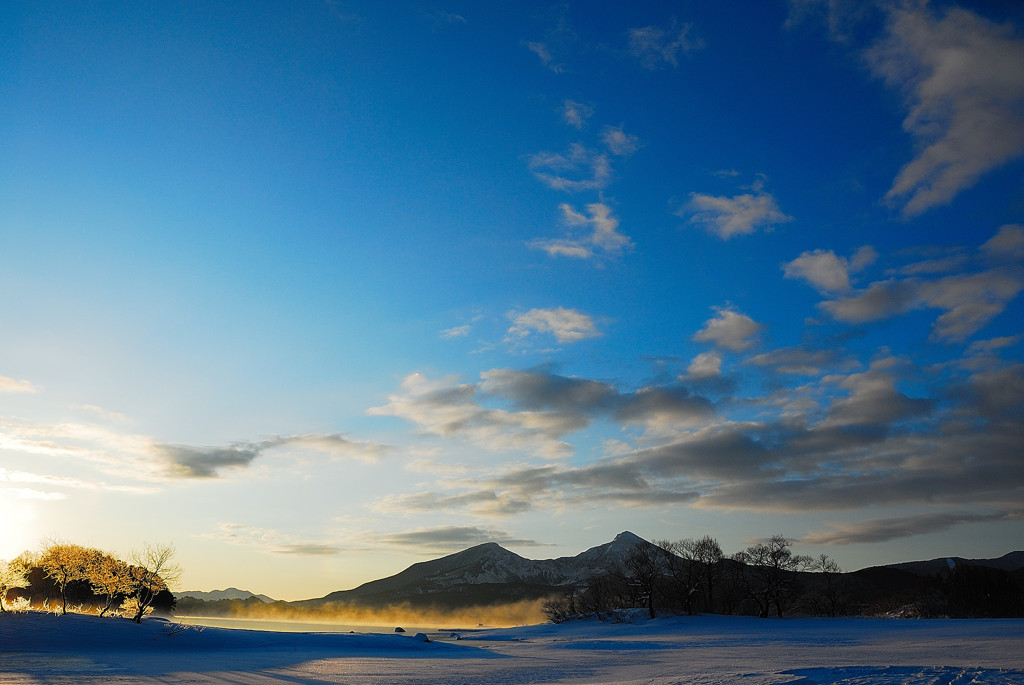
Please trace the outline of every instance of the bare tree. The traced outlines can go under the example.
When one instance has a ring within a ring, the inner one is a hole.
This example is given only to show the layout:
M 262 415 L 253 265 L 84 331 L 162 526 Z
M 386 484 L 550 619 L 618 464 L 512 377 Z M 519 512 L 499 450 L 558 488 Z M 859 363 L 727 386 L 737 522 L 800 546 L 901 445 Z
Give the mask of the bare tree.
M 813 570 L 822 575 L 823 583 L 822 593 L 826 601 L 830 616 L 834 617 L 838 616 L 838 607 L 840 602 L 842 569 L 834 559 L 823 553 L 813 561 Z
M 623 594 L 623 576 L 615 573 L 599 573 L 589 575 L 585 580 L 579 603 L 581 613 L 588 614 L 593 613 L 597 619 L 603 621 L 612 616 L 616 610 L 628 606 Z
M 808 569 L 814 562 L 808 557 L 793 554 L 791 547 L 792 541 L 784 536 L 777 534 L 750 547 L 734 556 L 735 560 L 744 564 L 745 568 L 742 577 L 749 596 L 758 603 L 760 617 L 764 618 L 768 616 L 773 605 L 779 618 L 783 617 L 786 606 L 794 591 L 793 587 L 797 572 Z
M 694 552 L 695 557 L 702 567 L 702 575 L 706 592 L 707 606 L 707 611 L 714 613 L 714 600 L 715 592 L 723 576 L 724 571 L 723 564 L 724 555 L 721 547 L 717 540 L 708 534 L 696 541 Z
M 665 555 L 662 549 L 650 543 L 642 542 L 632 548 L 623 561 L 624 578 L 635 592 L 635 598 L 646 605 L 650 619 L 656 618 L 656 604 L 661 582 L 665 574 Z
M 664 551 L 665 569 L 687 614 L 694 615 L 695 599 L 700 595 L 703 576 L 702 566 L 697 557 L 697 541 L 688 538 L 675 541 L 661 540 L 654 543 Z
M 139 624 L 160 591 L 167 589 L 180 578 L 181 569 L 174 561 L 175 549 L 173 544 L 153 545 L 146 543 L 141 551 L 134 551 L 130 558 L 132 563 L 128 568 L 129 585 L 134 614 L 132 620 Z

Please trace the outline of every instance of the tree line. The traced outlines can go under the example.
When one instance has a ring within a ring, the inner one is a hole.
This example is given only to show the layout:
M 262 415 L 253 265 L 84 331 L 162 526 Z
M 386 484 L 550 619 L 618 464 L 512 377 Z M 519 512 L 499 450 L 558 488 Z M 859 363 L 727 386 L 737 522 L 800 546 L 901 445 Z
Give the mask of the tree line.
M 826 554 L 815 557 L 794 554 L 791 539 L 776 534 L 728 557 L 713 536 L 639 543 L 619 562 L 546 601 L 543 610 L 548 619 L 556 623 L 581 618 L 614 619 L 622 610 L 643 608 L 651 619 L 661 613 L 688 614 L 711 613 L 785 617 L 789 614 L 836 616 L 852 613 L 930 617 L 1007 617 L 1024 615 L 1024 576 L 993 568 L 958 565 L 943 576 L 912 577 L 910 584 L 902 572 L 899 587 L 858 574 L 845 574 L 837 562 Z
M 180 578 L 181 568 L 174 562 L 174 545 L 145 545 L 141 550 L 133 551 L 126 561 L 104 551 L 65 542 L 49 542 L 39 554 L 27 551 L 9 561 L 0 561 L 0 611 L 15 609 L 31 609 L 58 610 L 53 603 L 59 601 L 59 613 L 66 614 L 70 603 L 82 610 L 87 607 L 102 616 L 114 612 L 140 623 L 144 615 L 156 610 L 171 612 L 175 601 L 168 587 Z

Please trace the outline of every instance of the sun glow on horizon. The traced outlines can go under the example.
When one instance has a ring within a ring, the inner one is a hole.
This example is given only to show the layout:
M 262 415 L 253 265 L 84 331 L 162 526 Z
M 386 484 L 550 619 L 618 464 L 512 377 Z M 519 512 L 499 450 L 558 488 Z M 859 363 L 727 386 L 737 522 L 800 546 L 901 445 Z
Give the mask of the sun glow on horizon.
M 40 536 L 37 527 L 37 512 L 32 502 L 13 495 L 9 492 L 0 490 L 0 521 L 6 522 L 4 533 L 0 538 L 0 560 L 8 560 L 19 555 L 23 552 L 34 548 Z

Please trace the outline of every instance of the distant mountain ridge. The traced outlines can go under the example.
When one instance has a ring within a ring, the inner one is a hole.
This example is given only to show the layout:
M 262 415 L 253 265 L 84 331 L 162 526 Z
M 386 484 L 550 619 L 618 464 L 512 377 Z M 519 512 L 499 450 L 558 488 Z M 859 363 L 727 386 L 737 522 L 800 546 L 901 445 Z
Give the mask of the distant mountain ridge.
M 625 530 L 609 542 L 588 549 L 575 556 L 541 560 L 527 559 L 492 542 L 482 544 L 436 559 L 419 562 L 392 576 L 367 582 L 353 589 L 332 592 L 324 597 L 281 603 L 305 609 L 317 609 L 334 603 L 378 607 L 406 603 L 411 606 L 449 608 L 492 605 L 543 598 L 561 594 L 569 587 L 580 584 L 590 576 L 601 575 L 622 564 L 629 553 L 638 545 L 654 545 L 631 532 Z M 1014 551 L 995 559 L 967 559 L 960 557 L 943 557 L 931 560 L 904 562 L 866 568 L 844 574 L 868 595 L 913 588 L 923 576 L 946 576 L 952 567 L 965 565 L 989 567 L 1013 573 L 1024 574 L 1024 551 Z M 175 594 L 180 598 L 192 598 L 208 602 L 223 600 L 244 600 L 255 597 L 265 602 L 275 602 L 271 598 L 235 588 L 210 592 L 190 591 Z
M 954 565 L 985 566 L 1011 572 L 1024 568 L 1024 551 L 1014 551 L 993 559 L 967 559 L 959 557 L 945 557 L 922 561 L 903 562 L 885 565 L 886 568 L 892 568 L 907 571 L 919 575 L 929 575 L 944 574 Z
M 636 545 L 652 544 L 629 531 L 623 531 L 610 542 L 589 549 L 575 556 L 543 560 L 530 560 L 503 548 L 496 543 L 486 543 L 437 559 L 414 564 L 396 575 L 365 583 L 353 589 L 333 592 L 324 597 L 291 603 L 300 606 L 314 606 L 335 602 L 345 602 L 373 605 L 401 602 L 421 603 L 425 601 L 444 606 L 466 606 L 544 597 L 581 581 L 592 574 L 604 573 L 622 561 Z
M 236 599 L 243 600 L 255 597 L 266 603 L 271 603 L 276 601 L 268 596 L 238 589 L 233 587 L 230 587 L 223 590 L 203 591 L 197 591 L 191 590 L 174 593 L 176 598 L 191 598 L 206 601 L 214 601 Z

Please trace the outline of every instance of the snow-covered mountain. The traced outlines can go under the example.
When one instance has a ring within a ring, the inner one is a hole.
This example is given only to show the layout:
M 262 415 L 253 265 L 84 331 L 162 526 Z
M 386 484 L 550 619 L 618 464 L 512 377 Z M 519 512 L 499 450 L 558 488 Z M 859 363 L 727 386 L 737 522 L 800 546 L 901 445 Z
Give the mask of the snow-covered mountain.
M 190 598 L 199 599 L 205 601 L 213 601 L 229 599 L 239 599 L 244 600 L 254 596 L 264 602 L 274 602 L 275 600 L 265 595 L 230 587 L 223 590 L 203 591 L 184 591 L 174 593 L 176 598 Z
M 580 581 L 591 575 L 603 573 L 618 565 L 635 546 L 652 544 L 626 530 L 610 542 L 589 549 L 575 556 L 543 560 L 527 559 L 494 543 L 486 543 L 434 560 L 417 563 L 394 576 L 366 583 L 354 589 L 334 592 L 320 599 L 307 600 L 295 604 L 316 605 L 332 602 L 351 602 L 365 604 L 408 602 L 417 603 L 428 600 L 432 604 L 453 606 L 538 598 Z

